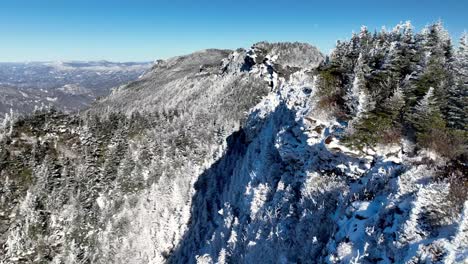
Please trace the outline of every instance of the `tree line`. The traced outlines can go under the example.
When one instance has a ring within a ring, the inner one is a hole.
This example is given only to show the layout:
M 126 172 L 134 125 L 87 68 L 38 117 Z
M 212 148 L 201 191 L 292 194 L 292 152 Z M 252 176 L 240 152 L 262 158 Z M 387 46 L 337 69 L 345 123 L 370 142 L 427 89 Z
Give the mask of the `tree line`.
M 374 147 L 378 144 L 399 143 L 403 138 L 415 143 L 416 149 L 430 149 L 450 159 L 467 158 L 468 105 L 468 34 L 464 32 L 456 49 L 448 32 L 440 21 L 427 26 L 417 34 L 410 22 L 401 23 L 391 30 L 384 30 L 372 33 L 364 26 L 347 41 L 338 41 L 333 52 L 318 69 L 318 83 L 319 106 L 330 109 L 338 119 L 348 123 L 348 128 L 342 139 L 347 143 L 357 148 Z

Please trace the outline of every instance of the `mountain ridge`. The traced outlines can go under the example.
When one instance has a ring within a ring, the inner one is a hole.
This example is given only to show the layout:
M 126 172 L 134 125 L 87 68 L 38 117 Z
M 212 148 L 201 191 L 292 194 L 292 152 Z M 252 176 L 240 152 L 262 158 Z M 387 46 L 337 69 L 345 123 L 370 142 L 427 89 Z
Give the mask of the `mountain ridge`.
M 67 115 L 56 112 L 41 112 L 29 117 L 5 121 L 0 138 L 1 200 L 0 231 L 0 261 L 11 262 L 44 261 L 54 263 L 318 263 L 461 263 L 467 259 L 467 202 L 463 174 L 464 166 L 446 162 L 446 158 L 429 149 L 418 149 L 404 137 L 381 145 L 365 141 L 362 147 L 352 146 L 345 141 L 349 127 L 359 129 L 358 121 L 371 115 L 367 86 L 361 85 L 373 72 L 365 67 L 377 67 L 371 49 L 369 62 L 365 61 L 366 47 L 372 43 L 364 32 L 353 40 L 339 45 L 330 62 L 315 47 L 298 43 L 282 44 L 257 43 L 247 50 L 206 50 L 161 61 L 137 81 L 120 87 L 78 115 Z M 400 102 L 399 93 L 389 87 L 391 102 Z M 443 177 L 445 172 L 455 174 L 448 180 Z M 427 91 L 423 101 L 429 101 L 431 94 Z M 399 38 L 400 34 L 395 32 L 390 38 Z

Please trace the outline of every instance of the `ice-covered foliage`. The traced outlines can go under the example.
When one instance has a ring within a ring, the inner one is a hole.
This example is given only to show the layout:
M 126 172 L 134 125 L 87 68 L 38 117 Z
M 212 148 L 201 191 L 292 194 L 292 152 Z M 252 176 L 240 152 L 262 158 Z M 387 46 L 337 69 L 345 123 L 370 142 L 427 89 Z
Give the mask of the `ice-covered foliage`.
M 1 168 L 0 262 L 41 260 L 55 262 L 162 262 L 167 258 L 182 236 L 189 221 L 193 184 L 201 173 L 221 155 L 225 139 L 242 125 L 249 110 L 273 88 L 265 79 L 263 71 L 245 71 L 247 51 L 207 50 L 158 62 L 151 71 L 137 81 L 115 90 L 112 95 L 80 115 L 66 115 L 52 111 L 38 112 L 34 115 L 17 120 L 5 120 L 0 147 Z M 249 65 L 254 68 L 266 68 L 267 62 Z M 276 82 L 285 79 L 267 71 Z M 318 51 L 313 59 L 319 60 L 323 57 Z
M 200 176 L 195 186 L 196 192 L 193 199 L 191 221 L 184 238 L 171 257 L 173 263 L 194 263 L 202 258 L 205 263 L 218 263 L 220 254 L 229 263 L 390 263 L 450 261 L 454 254 L 459 254 L 461 260 L 467 257 L 452 248 L 459 248 L 460 243 L 455 237 L 463 228 L 461 212 L 449 210 L 455 206 L 449 202 L 450 183 L 436 181 L 435 175 L 437 168 L 406 157 L 400 148 L 382 148 L 360 155 L 340 145 L 339 138 L 344 126 L 336 121 L 322 119 L 314 114 L 314 91 L 313 78 L 308 78 L 302 73 L 295 73 L 300 82 L 291 81 L 270 94 L 252 110 L 246 125 L 242 130 L 229 138 L 225 155 Z
M 466 125 L 467 108 L 466 69 L 466 35 L 461 38 L 458 52 L 454 51 L 450 36 L 440 21 L 425 27 L 420 33 L 415 33 L 409 22 L 399 24 L 390 32 L 384 30 L 370 34 L 365 26 L 359 34 L 353 34 L 350 40 L 339 42 L 328 60 L 318 68 L 318 86 L 319 108 L 332 109 L 331 114 L 348 124 L 344 143 L 357 148 L 370 147 L 380 144 L 398 144 L 403 137 L 412 141 L 416 144 L 415 150 L 428 149 L 450 159 L 466 160 L 468 141 Z M 455 144 L 456 148 L 451 149 L 446 146 Z
M 342 144 L 342 136 L 348 124 L 337 119 L 320 106 L 317 84 L 324 80 L 313 70 L 324 57 L 313 47 L 296 43 L 280 44 L 258 43 L 249 50 L 208 50 L 157 62 L 151 71 L 134 83 L 121 87 L 80 116 L 49 112 L 41 112 L 29 117 L 15 120 L 4 126 L 0 146 L 0 262 L 99 263 L 435 263 L 462 263 L 466 260 L 467 220 L 466 188 L 457 183 L 465 182 L 465 164 L 446 165 L 436 154 L 407 155 L 408 146 L 400 144 L 383 144 L 357 151 Z M 388 104 L 401 103 L 401 91 L 396 87 Z M 363 28 L 359 38 L 370 38 L 367 29 Z

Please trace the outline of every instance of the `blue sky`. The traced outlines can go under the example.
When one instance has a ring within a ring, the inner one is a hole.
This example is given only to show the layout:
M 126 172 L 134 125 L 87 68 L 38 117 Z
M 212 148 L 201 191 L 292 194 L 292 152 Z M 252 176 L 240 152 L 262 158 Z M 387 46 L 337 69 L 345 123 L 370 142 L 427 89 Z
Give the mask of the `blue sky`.
M 206 48 L 229 48 L 248 47 L 253 43 L 264 40 L 271 41 L 300 41 L 314 44 L 326 53 L 333 47 L 337 39 L 345 39 L 350 37 L 352 31 L 358 31 L 361 25 L 366 25 L 371 29 L 379 29 L 383 26 L 391 27 L 400 21 L 411 20 L 417 30 L 428 23 L 442 19 L 446 27 L 457 40 L 463 31 L 468 28 L 468 0 L 403 0 L 381 1 L 375 0 L 323 1 L 276 0 L 238 1 L 225 0 L 211 1 L 201 0 L 191 1 L 97 0 L 0 0 L 0 61 L 94 60 L 131 61 L 147 61 L 179 55 Z

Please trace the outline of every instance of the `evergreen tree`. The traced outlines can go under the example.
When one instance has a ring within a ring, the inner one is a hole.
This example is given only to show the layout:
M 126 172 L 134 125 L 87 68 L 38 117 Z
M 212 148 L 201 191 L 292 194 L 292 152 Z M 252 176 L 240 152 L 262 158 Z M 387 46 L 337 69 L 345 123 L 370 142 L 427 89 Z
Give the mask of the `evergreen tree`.
M 376 108 L 360 118 L 354 121 L 352 125 L 352 133 L 346 136 L 343 140 L 350 145 L 353 145 L 359 148 L 368 147 L 372 147 L 378 143 L 397 143 L 401 137 L 401 113 L 405 103 L 403 94 L 400 88 L 398 86 L 393 93 L 393 95 L 386 99 L 380 107 Z
M 400 123 L 401 120 L 399 120 L 401 117 L 401 112 L 405 105 L 404 95 L 401 88 L 398 86 L 394 91 L 392 96 L 383 104 L 383 110 L 390 116 L 393 121 L 397 121 L 397 119 Z
M 373 39 L 372 34 L 371 34 L 366 26 L 362 26 L 359 35 L 359 44 L 360 52 L 361 54 L 365 52 L 366 54 L 368 53 L 373 41 Z
M 420 51 L 421 60 L 420 61 L 421 70 L 416 82 L 413 90 L 415 99 L 423 97 L 427 92 L 429 86 L 434 88 L 433 94 L 437 99 L 438 107 L 445 112 L 447 108 L 447 95 L 448 89 L 452 84 L 453 80 L 453 76 L 450 65 L 451 65 L 453 58 L 452 46 L 448 32 L 443 27 L 442 22 L 438 22 L 427 27 L 422 31 L 420 42 L 421 42 Z
M 467 130 L 468 116 L 468 38 L 466 34 L 461 39 L 460 47 L 455 57 L 450 37 L 440 21 L 424 28 L 421 33 L 415 35 L 410 22 L 401 23 L 389 32 L 385 30 L 371 35 L 365 26 L 347 42 L 338 42 L 328 67 L 320 69 L 320 79 L 323 87 L 334 87 L 326 91 L 333 91 L 333 100 L 350 116 L 348 133 L 342 139 L 356 147 L 372 146 L 378 143 L 396 143 L 401 138 L 403 130 L 408 138 L 413 138 L 413 131 L 416 135 L 415 141 L 421 146 L 435 150 L 440 154 L 450 158 L 456 157 L 460 151 L 452 151 L 445 146 L 456 140 L 463 143 L 466 133 L 459 130 Z M 329 93 L 322 93 L 322 97 L 330 97 Z
M 349 88 L 345 97 L 347 106 L 349 110 L 352 115 L 360 116 L 373 108 L 373 104 L 367 90 L 366 85 L 365 72 L 368 71 L 366 63 L 365 63 L 363 54 L 361 53 L 359 56 L 355 68 L 353 84 Z
M 455 78 L 455 83 L 450 88 L 448 92 L 448 111 L 447 116 L 448 122 L 448 126 L 452 128 L 468 130 L 468 58 L 468 34 L 465 32 L 460 40 L 460 45 L 456 55 L 456 59 L 454 64 Z
M 345 64 L 346 64 L 348 48 L 347 42 L 343 42 L 338 40 L 335 48 L 331 54 L 331 62 L 330 62 L 332 67 L 340 69 L 343 69 Z
M 410 116 L 410 120 L 412 124 L 416 131 L 417 138 L 424 146 L 425 144 L 424 142 L 430 141 L 433 133 L 436 132 L 441 131 L 445 129 L 445 122 L 443 118 L 439 107 L 434 94 L 434 88 L 430 87 L 427 93 L 418 103 L 414 108 L 413 112 Z
M 416 57 L 417 51 L 411 23 L 409 21 L 403 24 L 400 24 L 393 30 L 392 35 L 393 40 L 389 46 L 389 48 L 384 67 L 383 68 L 389 71 L 400 80 L 407 75 L 412 73 L 415 69 L 415 63 L 417 59 Z

